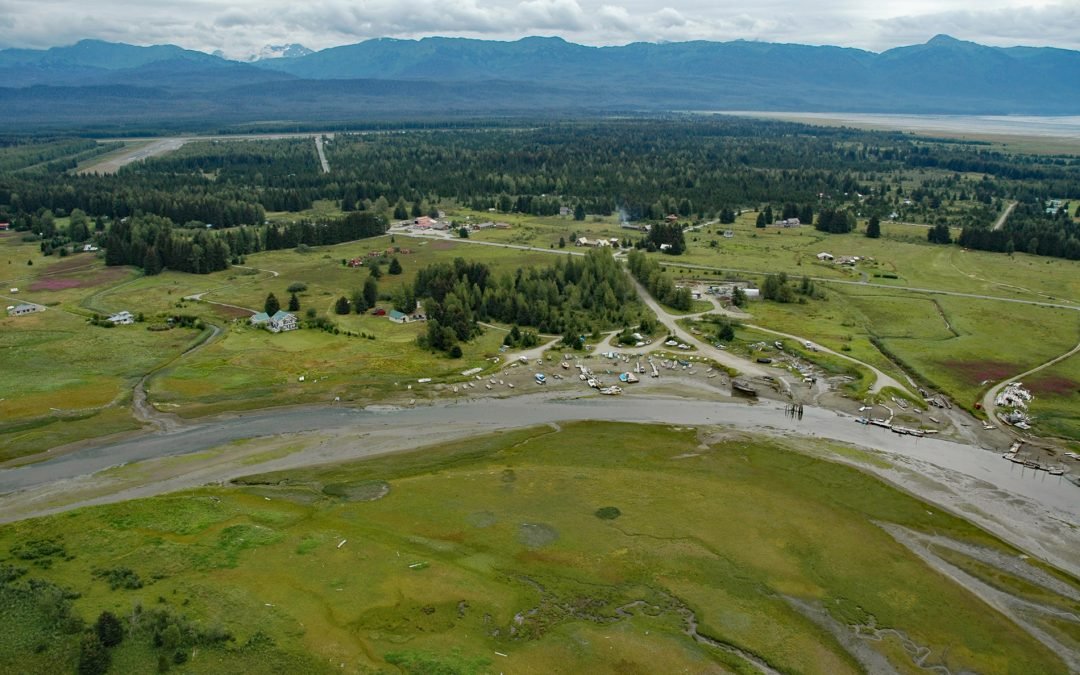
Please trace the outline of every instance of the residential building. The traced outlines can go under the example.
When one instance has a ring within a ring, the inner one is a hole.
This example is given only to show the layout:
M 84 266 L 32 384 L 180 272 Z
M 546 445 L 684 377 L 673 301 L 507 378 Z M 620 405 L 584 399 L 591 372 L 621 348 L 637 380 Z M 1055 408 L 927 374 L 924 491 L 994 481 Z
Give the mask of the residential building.
M 42 312 L 46 309 L 44 306 L 31 303 L 25 303 L 14 306 L 9 306 L 7 309 L 9 316 L 22 316 L 38 312 Z
M 282 310 L 280 310 L 272 316 L 268 316 L 265 312 L 261 312 L 254 315 L 249 319 L 250 324 L 256 326 L 264 326 L 270 331 L 276 333 L 294 330 L 298 328 L 298 323 L 295 316 Z

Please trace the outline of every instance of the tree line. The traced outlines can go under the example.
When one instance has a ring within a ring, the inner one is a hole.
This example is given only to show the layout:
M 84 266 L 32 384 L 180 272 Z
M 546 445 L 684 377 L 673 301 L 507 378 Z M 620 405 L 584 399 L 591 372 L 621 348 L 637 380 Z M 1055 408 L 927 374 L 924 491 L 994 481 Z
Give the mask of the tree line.
M 680 311 L 686 311 L 692 308 L 692 295 L 690 289 L 677 287 L 658 262 L 635 249 L 628 254 L 627 265 L 631 273 L 648 291 L 659 302 Z
M 437 263 L 419 271 L 413 286 L 414 296 L 422 300 L 428 323 L 422 344 L 436 350 L 450 352 L 455 345 L 472 339 L 480 331 L 477 322 L 490 321 L 529 327 L 543 333 L 562 334 L 567 344 L 577 344 L 581 336 L 600 330 L 640 324 L 644 309 L 639 302 L 633 285 L 610 253 L 602 250 L 591 250 L 583 257 L 567 256 L 548 266 L 523 269 L 496 276 L 486 264 L 457 258 L 451 263 Z
M 283 225 L 274 224 L 223 231 L 179 229 L 167 218 L 144 215 L 115 221 L 108 228 L 104 238 L 105 261 L 108 266 L 130 265 L 143 268 L 145 275 L 155 275 L 166 269 L 201 274 L 211 273 L 239 263 L 243 256 L 260 251 L 293 248 L 303 245 L 312 246 L 330 245 L 380 235 L 386 231 L 385 223 L 373 214 L 357 212 L 323 222 L 302 221 Z

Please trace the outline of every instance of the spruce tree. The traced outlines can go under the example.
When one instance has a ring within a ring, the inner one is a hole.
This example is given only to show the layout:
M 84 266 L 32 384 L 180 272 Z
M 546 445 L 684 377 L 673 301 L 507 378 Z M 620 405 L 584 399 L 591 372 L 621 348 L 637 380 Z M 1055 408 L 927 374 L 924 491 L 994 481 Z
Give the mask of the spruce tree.
M 279 302 L 273 293 L 269 293 L 264 304 L 264 311 L 268 316 L 272 316 L 280 310 L 280 306 Z
M 880 228 L 880 221 L 877 215 L 872 215 L 869 220 L 866 231 L 866 237 L 871 238 L 879 238 L 881 233 Z

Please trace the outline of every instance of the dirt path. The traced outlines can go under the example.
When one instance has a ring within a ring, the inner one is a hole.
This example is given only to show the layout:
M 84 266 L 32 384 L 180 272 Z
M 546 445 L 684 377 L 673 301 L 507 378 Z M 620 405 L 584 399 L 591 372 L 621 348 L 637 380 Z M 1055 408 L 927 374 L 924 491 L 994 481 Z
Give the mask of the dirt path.
M 684 330 L 677 324 L 676 320 L 696 317 L 702 314 L 681 315 L 677 316 L 670 313 L 652 297 L 650 293 L 627 271 L 629 277 L 637 290 L 639 297 L 654 313 L 660 322 L 674 335 L 684 343 L 698 348 L 696 354 L 703 356 L 723 365 L 734 369 L 746 375 L 757 377 L 763 377 L 769 373 L 753 362 L 731 354 L 699 339 L 695 336 Z
M 171 432 L 183 428 L 185 422 L 175 415 L 161 412 L 148 402 L 146 388 L 146 382 L 153 376 L 173 364 L 180 359 L 205 347 L 217 339 L 223 332 L 221 328 L 213 324 L 207 324 L 211 331 L 208 336 L 202 337 L 194 344 L 171 360 L 156 367 L 141 378 L 134 387 L 133 394 L 132 413 L 137 420 L 145 424 L 149 424 L 160 431 Z
M 1042 364 L 1023 373 L 1008 378 L 996 384 L 987 391 L 982 400 L 982 406 L 992 424 L 1009 435 L 1016 438 L 1031 441 L 1030 437 L 1021 435 L 1015 427 L 1003 423 L 996 414 L 996 400 L 998 392 L 1009 383 L 1023 380 L 1031 375 L 1080 353 L 1080 342 L 1070 350 Z
M 1008 218 L 1016 207 L 1018 203 L 1015 201 L 1009 203 L 1000 216 L 993 225 L 991 229 L 994 231 L 1000 230 L 1005 224 Z
M 848 361 L 871 371 L 875 377 L 875 381 L 869 392 L 876 394 L 886 387 L 894 388 L 900 391 L 904 391 L 908 389 L 898 381 L 875 367 L 869 364 L 844 354 L 816 344 L 814 349 Z M 802 345 L 808 342 L 805 338 L 751 324 L 746 325 L 756 330 L 791 339 Z

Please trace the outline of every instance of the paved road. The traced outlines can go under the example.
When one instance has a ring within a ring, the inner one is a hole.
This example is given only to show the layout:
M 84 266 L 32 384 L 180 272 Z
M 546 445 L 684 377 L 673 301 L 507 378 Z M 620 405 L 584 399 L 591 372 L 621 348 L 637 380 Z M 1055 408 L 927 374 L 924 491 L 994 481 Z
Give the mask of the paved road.
M 323 136 L 320 134 L 315 136 L 315 144 L 319 159 L 322 171 L 327 174 L 330 173 L 330 168 L 324 151 L 323 140 Z

